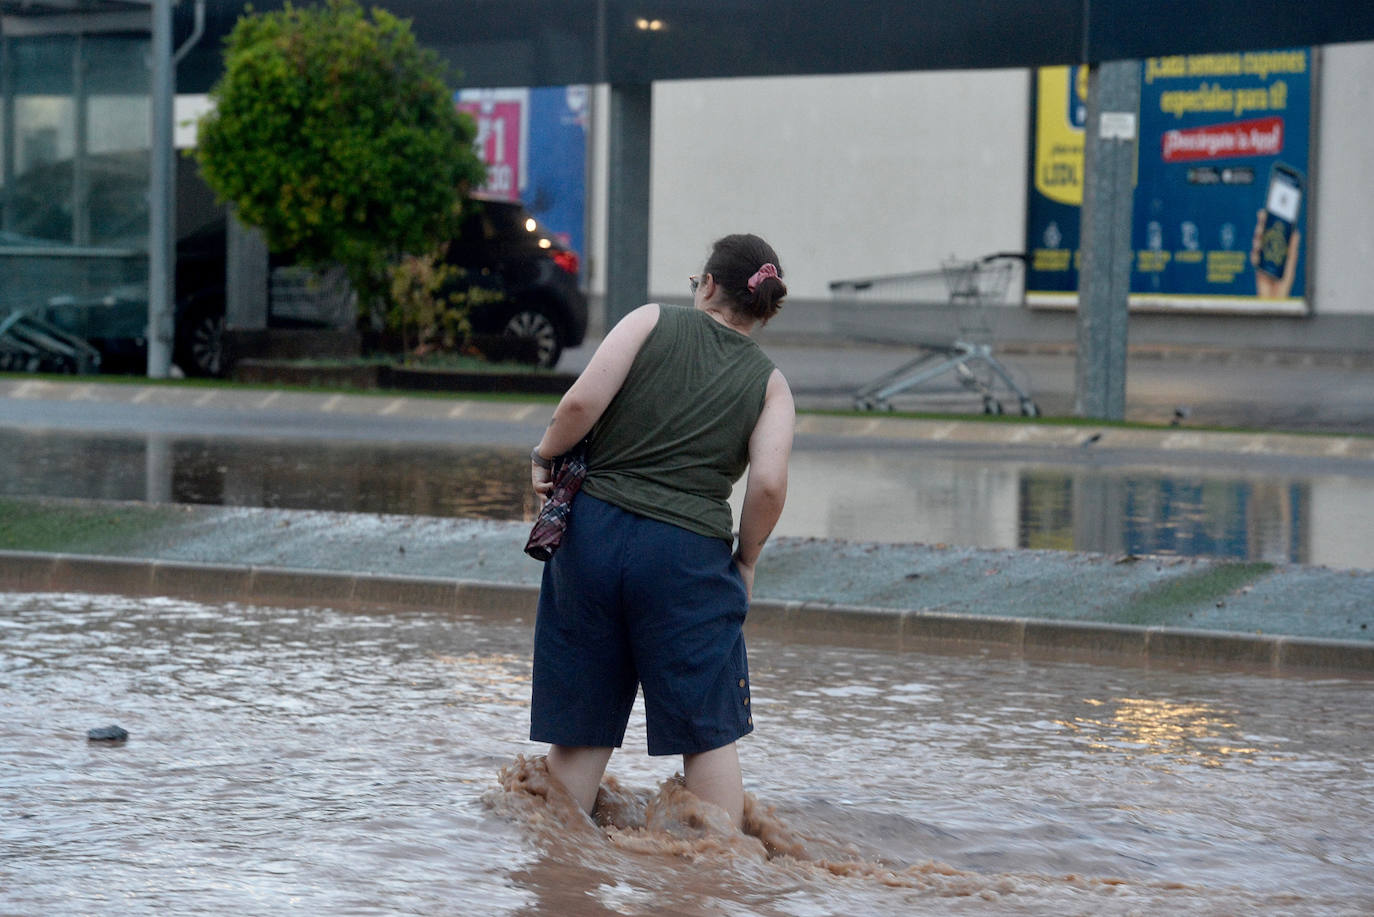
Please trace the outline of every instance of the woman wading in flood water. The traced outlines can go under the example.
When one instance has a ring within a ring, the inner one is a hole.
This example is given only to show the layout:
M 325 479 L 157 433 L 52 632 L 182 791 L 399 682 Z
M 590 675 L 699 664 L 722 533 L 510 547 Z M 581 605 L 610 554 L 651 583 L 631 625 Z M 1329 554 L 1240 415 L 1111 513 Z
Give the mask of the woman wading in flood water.
M 757 235 L 739 234 L 717 240 L 701 274 L 690 278 L 693 308 L 645 304 L 614 326 L 561 402 L 531 458 L 532 483 L 542 502 L 552 492 L 551 461 L 587 437 L 587 476 L 574 501 L 561 546 L 544 570 L 535 633 L 530 739 L 549 743 L 548 770 L 590 815 L 611 753 L 621 745 L 637 691 L 643 685 L 649 755 L 682 755 L 686 789 L 725 810 L 738 829 L 745 799 L 735 740 L 753 730 L 743 629 L 758 557 L 784 506 L 795 408 L 787 382 L 750 336 L 777 313 L 787 291 L 775 251 Z M 736 545 L 728 497 L 747 466 L 748 474 Z

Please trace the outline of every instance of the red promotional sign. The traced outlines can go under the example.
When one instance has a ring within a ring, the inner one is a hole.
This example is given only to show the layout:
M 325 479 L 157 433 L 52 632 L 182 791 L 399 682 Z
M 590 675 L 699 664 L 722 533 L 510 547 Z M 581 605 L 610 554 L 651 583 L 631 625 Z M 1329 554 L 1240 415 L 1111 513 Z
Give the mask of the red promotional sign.
M 1284 139 L 1284 122 L 1282 117 L 1267 118 L 1167 131 L 1162 135 L 1162 154 L 1164 163 L 1200 161 L 1226 158 L 1277 155 L 1282 151 Z
M 523 152 L 525 105 L 523 99 L 480 97 L 471 101 L 466 95 L 456 104 L 459 109 L 468 113 L 476 120 L 478 131 L 476 142 L 477 150 L 487 164 L 487 178 L 482 190 L 493 196 L 510 200 L 519 199 L 525 177 Z

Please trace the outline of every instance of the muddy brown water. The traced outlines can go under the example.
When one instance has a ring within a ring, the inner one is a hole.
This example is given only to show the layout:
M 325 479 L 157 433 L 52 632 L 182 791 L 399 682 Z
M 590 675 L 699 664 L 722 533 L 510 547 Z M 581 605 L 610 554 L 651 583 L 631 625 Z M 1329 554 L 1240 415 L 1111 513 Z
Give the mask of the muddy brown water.
M 732 834 L 673 780 L 679 761 L 645 757 L 641 707 L 609 770 L 599 825 L 579 817 L 541 769 L 542 747 L 527 742 L 530 622 L 432 613 L 269 607 L 85 595 L 0 593 L 0 850 L 0 911 L 21 914 L 151 913 L 593 915 L 1223 914 L 1348 915 L 1373 913 L 1374 716 L 1368 680 L 1266 676 L 1218 669 L 1103 666 L 968 654 L 909 654 L 751 639 L 751 689 L 758 730 L 740 743 L 749 800 L 749 834 Z M 87 742 L 86 730 L 116 722 L 130 732 L 119 746 Z

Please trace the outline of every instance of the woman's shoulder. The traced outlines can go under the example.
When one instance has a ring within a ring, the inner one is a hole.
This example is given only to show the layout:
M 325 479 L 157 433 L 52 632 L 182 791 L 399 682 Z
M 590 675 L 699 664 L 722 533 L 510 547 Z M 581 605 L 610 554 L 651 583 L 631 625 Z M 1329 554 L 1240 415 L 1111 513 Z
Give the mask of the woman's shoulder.
M 682 329 L 694 322 L 694 314 L 700 314 L 709 319 L 705 314 L 691 307 L 669 304 L 651 303 L 639 308 L 652 311 L 655 327 L 660 333 L 677 334 L 682 333 Z
M 700 311 L 688 306 L 669 304 L 652 303 L 648 305 L 656 306 L 660 318 L 666 318 L 669 320 L 677 321 L 689 316 L 693 313 Z
M 651 331 L 660 322 L 662 306 L 656 303 L 648 303 L 633 310 L 617 321 L 610 333 L 625 336 L 641 337 Z

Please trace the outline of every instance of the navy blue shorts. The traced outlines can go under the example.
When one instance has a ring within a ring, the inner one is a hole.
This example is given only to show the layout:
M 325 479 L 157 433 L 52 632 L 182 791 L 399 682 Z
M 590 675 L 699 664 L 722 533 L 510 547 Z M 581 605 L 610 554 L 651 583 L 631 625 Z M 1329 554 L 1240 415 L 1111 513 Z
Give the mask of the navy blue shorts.
M 562 545 L 544 570 L 535 630 L 530 740 L 568 746 L 620 747 L 639 686 L 643 686 L 649 755 L 695 754 L 723 746 L 752 731 L 746 652 L 742 629 L 747 611 L 747 596 L 728 543 L 625 511 L 584 493 L 578 493 Z

